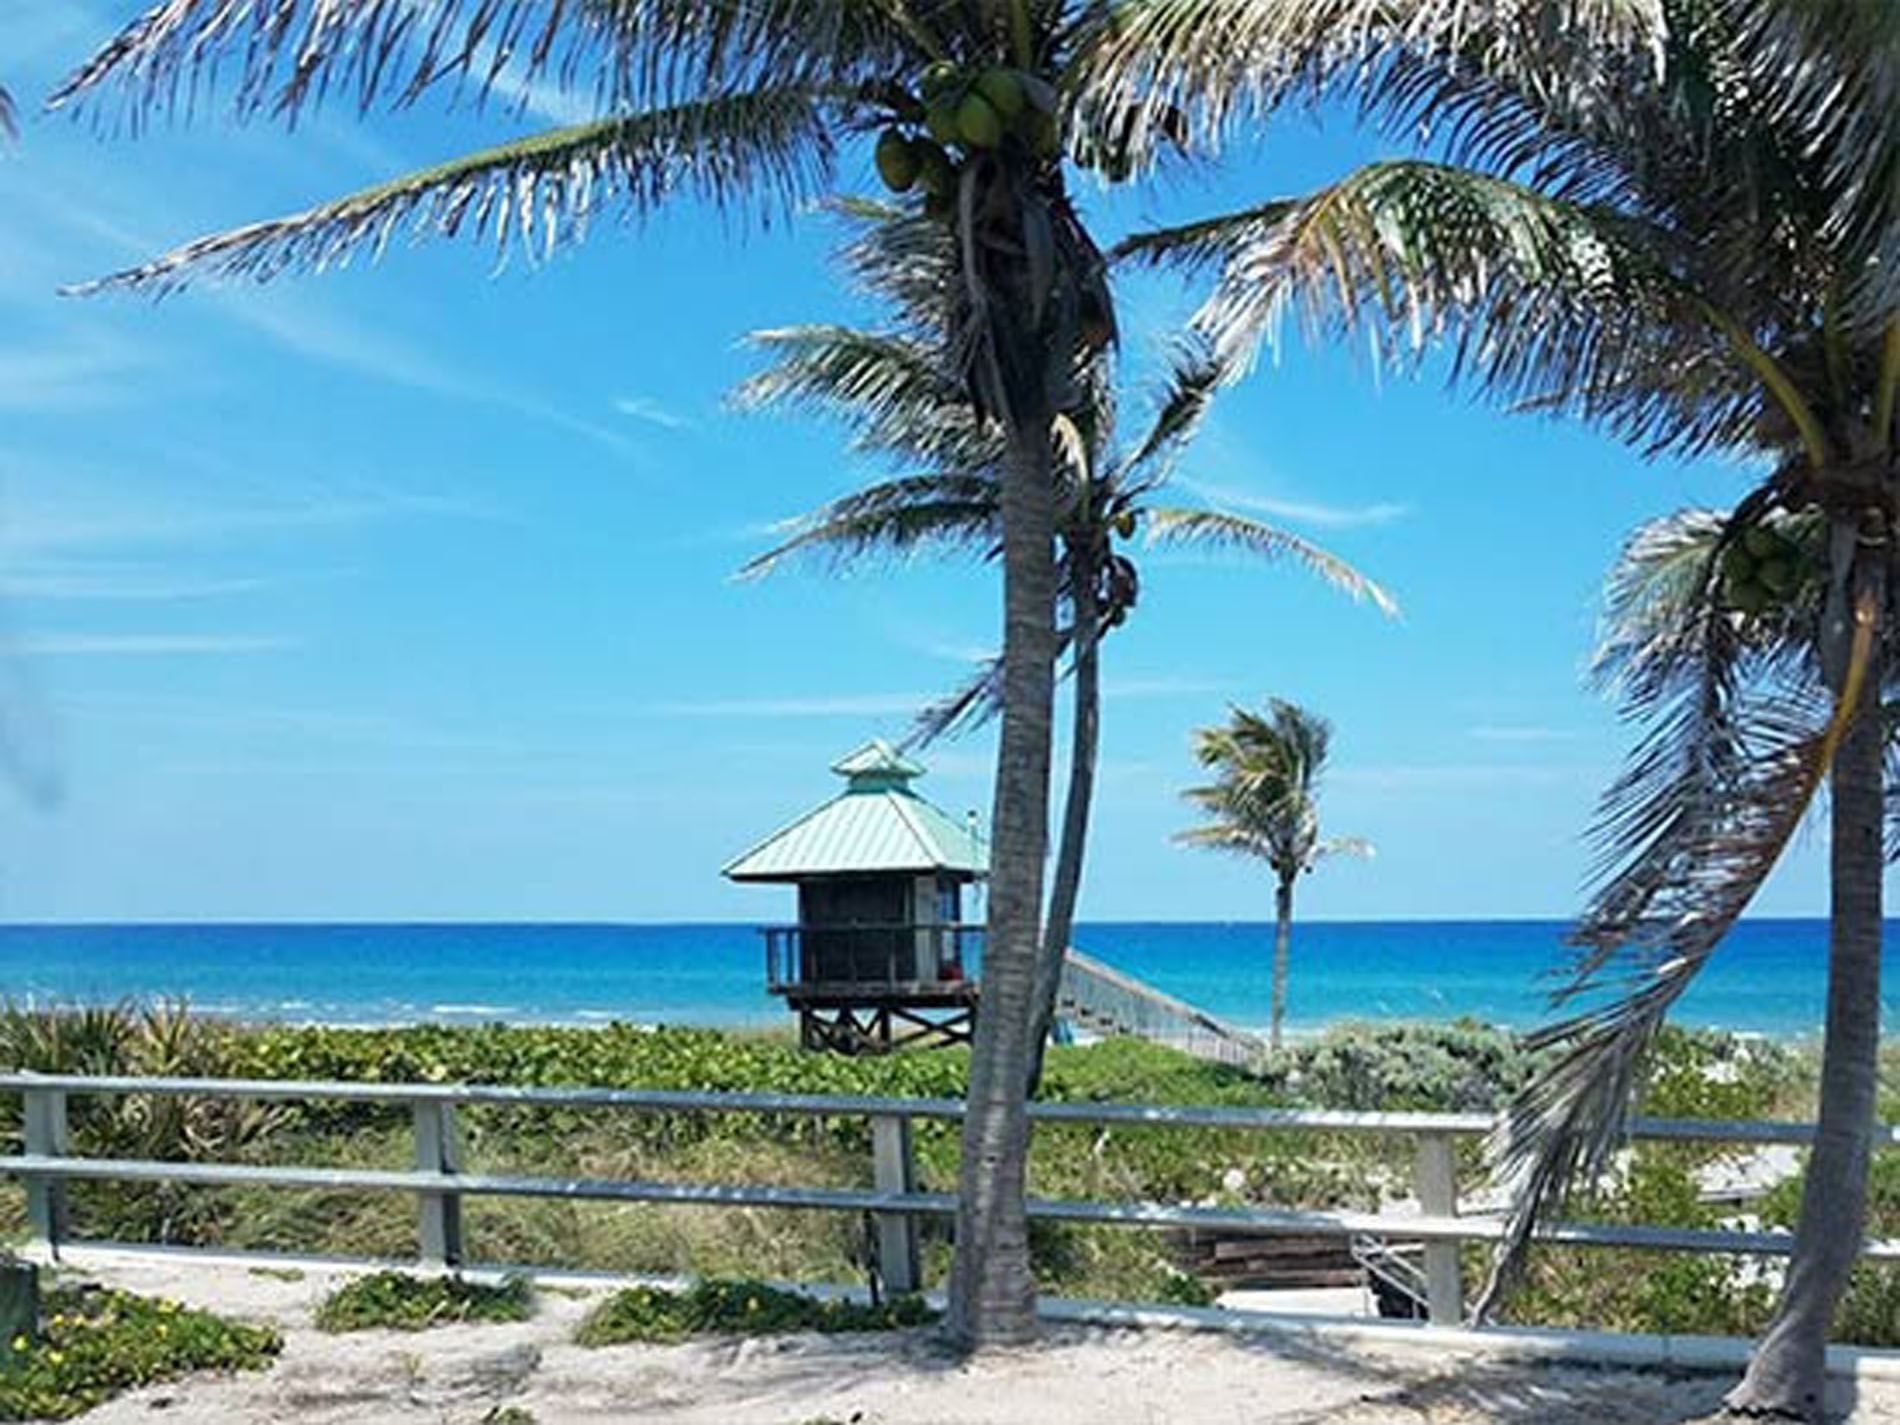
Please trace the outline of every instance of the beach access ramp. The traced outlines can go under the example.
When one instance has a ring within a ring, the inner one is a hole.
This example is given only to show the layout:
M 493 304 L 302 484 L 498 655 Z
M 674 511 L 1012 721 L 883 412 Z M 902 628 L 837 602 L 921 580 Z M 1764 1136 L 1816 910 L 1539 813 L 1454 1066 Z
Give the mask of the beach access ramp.
M 1077 1028 L 1098 1036 L 1131 1036 L 1174 1047 L 1203 1060 L 1246 1066 L 1266 1053 L 1266 1042 L 1138 979 L 1072 948 L 1067 953 L 1058 990 L 1057 1015 Z

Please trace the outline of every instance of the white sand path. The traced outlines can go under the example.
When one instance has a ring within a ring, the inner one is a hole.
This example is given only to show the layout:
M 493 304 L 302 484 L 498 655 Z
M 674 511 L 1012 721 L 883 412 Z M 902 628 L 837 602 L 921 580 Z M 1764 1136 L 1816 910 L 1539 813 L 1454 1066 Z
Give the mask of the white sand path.
M 240 1266 L 126 1259 L 82 1275 L 276 1325 L 285 1331 L 285 1353 L 269 1372 L 199 1377 L 133 1392 L 85 1417 L 96 1425 L 197 1425 L 292 1422 L 302 1425 L 477 1425 L 505 1405 L 527 1411 L 536 1425 L 634 1421 L 648 1425 L 1085 1425 L 1645 1425 L 1692 1420 L 1714 1409 L 1728 1377 L 1547 1366 L 1418 1347 L 1332 1347 L 1285 1336 L 1061 1326 L 1034 1347 L 959 1361 L 945 1355 L 928 1332 L 838 1337 L 807 1336 L 584 1350 L 570 1343 L 574 1326 L 605 1291 L 543 1291 L 535 1319 L 523 1324 L 326 1336 L 310 1326 L 312 1308 L 342 1277 L 317 1270 L 291 1281 Z M 1868 1425 L 1900 1425 L 1900 1381 L 1843 1383 L 1838 1418 Z

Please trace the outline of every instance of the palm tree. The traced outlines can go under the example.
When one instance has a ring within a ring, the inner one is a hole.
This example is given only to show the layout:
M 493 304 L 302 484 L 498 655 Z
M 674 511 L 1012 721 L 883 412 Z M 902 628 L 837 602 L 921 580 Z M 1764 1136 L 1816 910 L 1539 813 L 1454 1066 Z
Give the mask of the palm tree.
M 1332 730 L 1329 721 L 1287 700 L 1272 698 L 1265 715 L 1234 706 L 1226 725 L 1196 729 L 1193 751 L 1199 765 L 1214 772 L 1215 780 L 1182 793 L 1207 817 L 1205 824 L 1177 833 L 1175 839 L 1185 845 L 1223 851 L 1267 862 L 1275 877 L 1276 930 L 1272 974 L 1270 1048 L 1281 1048 L 1286 999 L 1294 892 L 1299 878 L 1328 858 L 1340 855 L 1370 858 L 1374 848 L 1360 837 L 1320 837 L 1319 785 L 1329 753 Z
M 1023 1195 L 1029 1126 L 1023 1100 L 1040 929 L 1056 646 L 1054 419 L 1081 404 L 1074 355 L 1115 341 L 1115 316 L 1098 250 L 1068 197 L 1069 172 L 1081 165 L 1114 182 L 1142 175 L 1165 152 L 1203 148 L 1267 85 L 1238 67 L 1245 45 L 1209 64 L 1206 28 L 1180 22 L 1195 3 L 1247 6 L 1256 0 L 1046 0 L 883 0 L 871 5 L 756 0 L 163 0 L 98 49 L 52 96 L 56 107 L 120 96 L 126 128 L 158 115 L 200 115 L 207 91 L 229 84 L 235 117 L 293 121 L 342 88 L 361 112 L 434 94 L 484 96 L 544 77 L 593 95 L 597 118 L 512 140 L 289 215 L 199 239 L 94 286 L 163 293 L 201 276 L 268 277 L 325 267 L 398 236 L 473 236 L 536 253 L 578 236 L 601 206 L 641 219 L 681 194 L 769 217 L 794 210 L 831 184 L 843 141 L 877 141 L 881 170 L 895 185 L 922 184 L 937 218 L 958 236 L 952 325 L 964 388 L 1007 438 L 1000 493 L 1005 608 L 988 947 L 966 1113 L 948 1330 L 963 1343 L 1021 1338 L 1035 1327 Z M 1330 0 L 1302 22 L 1308 42 L 1326 47 L 1388 9 L 1387 0 Z M 1514 9 L 1533 32 L 1569 35 L 1572 0 L 1524 0 Z M 1438 11 L 1409 33 L 1463 44 L 1468 4 L 1437 0 Z M 1637 33 L 1615 6 L 1589 8 L 1591 34 Z
M 743 575 L 763 575 L 796 558 L 815 558 L 837 567 L 932 547 L 988 557 L 997 550 L 1003 433 L 972 406 L 954 377 L 954 357 L 942 340 L 941 293 L 955 260 L 940 226 L 913 212 L 857 201 L 840 207 L 866 229 L 843 249 L 843 266 L 857 287 L 892 310 L 893 325 L 881 331 L 807 325 L 753 334 L 771 362 L 734 393 L 742 407 L 798 406 L 839 415 L 853 431 L 857 452 L 899 462 L 906 474 L 859 489 L 787 523 L 780 543 L 746 563 Z M 1143 436 L 1130 447 L 1116 440 L 1118 405 L 1101 356 L 1089 376 L 1090 404 L 1057 420 L 1058 638 L 1071 663 L 1071 746 L 1068 778 L 1036 981 L 1030 1092 L 1037 1086 L 1079 895 L 1100 748 L 1100 640 L 1124 622 L 1139 598 L 1139 571 L 1125 547 L 1143 531 L 1149 543 L 1239 550 L 1272 561 L 1291 559 L 1333 587 L 1392 616 L 1398 607 L 1383 589 L 1337 556 L 1271 523 L 1216 509 L 1156 504 L 1155 499 L 1199 427 L 1222 373 L 1192 341 L 1181 344 L 1169 383 Z M 922 715 L 912 739 L 922 743 L 1000 712 L 994 661 Z
M 1827 1329 L 1862 1232 L 1878 1044 L 1883 739 L 1877 702 L 1889 676 L 1890 568 L 1900 496 L 1900 104 L 1900 9 L 1833 0 L 1676 0 L 1624 9 L 1641 44 L 1604 45 L 1600 32 L 1522 27 L 1508 6 L 1477 14 L 1462 40 L 1415 41 L 1407 26 L 1444 8 L 1427 0 L 1395 0 L 1329 48 L 1302 30 L 1315 6 L 1296 0 L 1186 0 L 1210 36 L 1203 63 L 1278 97 L 1294 83 L 1360 93 L 1374 116 L 1443 134 L 1443 157 L 1374 162 L 1313 193 L 1143 239 L 1128 250 L 1158 260 L 1219 263 L 1221 279 L 1199 318 L 1223 359 L 1238 360 L 1292 308 L 1314 329 L 1368 331 L 1400 360 L 1449 344 L 1456 375 L 1495 397 L 1589 420 L 1651 453 L 1740 455 L 1767 472 L 1719 530 L 1720 557 L 1701 566 L 1702 637 L 1713 650 L 1734 639 L 1734 612 L 1714 595 L 1725 553 L 1782 517 L 1818 521 L 1827 590 L 1816 626 L 1818 681 L 1744 719 L 1730 658 L 1672 659 L 1629 684 L 1634 706 L 1655 724 L 1599 813 L 1604 878 L 1581 922 L 1561 1002 L 1572 1010 L 1541 1037 L 1564 1052 L 1509 1114 L 1497 1162 L 1518 1188 L 1511 1233 L 1481 1312 L 1512 1277 L 1538 1213 L 1602 1169 L 1621 1136 L 1640 1063 L 1664 1017 L 1773 867 L 1823 777 L 1830 777 L 1831 945 L 1820 1126 L 1808 1172 L 1794 1258 L 1773 1322 L 1729 1404 L 1740 1411 L 1818 1413 Z M 1137 50 L 1151 21 L 1144 16 L 1123 37 Z

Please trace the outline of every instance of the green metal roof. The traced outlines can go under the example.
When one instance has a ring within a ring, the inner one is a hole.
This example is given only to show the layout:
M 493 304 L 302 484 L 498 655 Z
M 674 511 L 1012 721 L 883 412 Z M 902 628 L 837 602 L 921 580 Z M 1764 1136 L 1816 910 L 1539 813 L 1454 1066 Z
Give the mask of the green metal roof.
M 779 830 L 723 867 L 723 874 L 734 880 L 783 881 L 821 875 L 946 870 L 980 876 L 988 873 L 988 845 L 969 825 L 921 797 L 908 784 L 925 769 L 875 740 L 840 759 L 831 769 L 848 779 L 845 791 Z

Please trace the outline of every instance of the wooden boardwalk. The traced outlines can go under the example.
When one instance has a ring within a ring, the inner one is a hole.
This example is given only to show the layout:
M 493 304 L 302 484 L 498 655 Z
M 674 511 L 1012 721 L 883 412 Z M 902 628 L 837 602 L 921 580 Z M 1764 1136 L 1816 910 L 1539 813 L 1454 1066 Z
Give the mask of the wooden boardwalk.
M 1267 1051 L 1264 1041 L 1142 981 L 1071 948 L 1067 955 L 1058 996 L 1058 1014 L 1083 1030 L 1102 1036 L 1133 1036 L 1174 1047 L 1202 1059 L 1241 1066 L 1252 1064 Z

